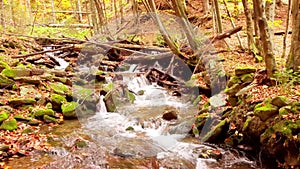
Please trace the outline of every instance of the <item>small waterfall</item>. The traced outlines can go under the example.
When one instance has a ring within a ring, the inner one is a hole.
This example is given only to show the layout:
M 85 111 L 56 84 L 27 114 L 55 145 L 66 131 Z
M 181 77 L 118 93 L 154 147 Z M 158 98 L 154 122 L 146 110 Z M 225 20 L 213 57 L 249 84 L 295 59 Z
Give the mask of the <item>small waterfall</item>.
M 104 101 L 104 96 L 102 95 L 100 95 L 100 99 L 98 104 L 97 105 L 97 109 L 98 111 L 96 112 L 103 113 L 107 113 L 107 109 Z

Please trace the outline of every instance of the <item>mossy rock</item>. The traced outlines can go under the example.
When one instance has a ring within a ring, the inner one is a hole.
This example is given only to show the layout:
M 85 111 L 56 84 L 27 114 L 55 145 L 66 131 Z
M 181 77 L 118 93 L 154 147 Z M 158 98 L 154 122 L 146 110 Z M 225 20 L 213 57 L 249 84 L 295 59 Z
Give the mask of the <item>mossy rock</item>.
M 79 148 L 87 147 L 88 145 L 86 141 L 82 140 L 79 140 L 79 139 L 75 141 L 74 145 Z
M 33 133 L 35 130 L 31 128 L 27 128 L 23 130 L 22 133 L 26 134 Z
M 15 83 L 14 81 L 6 77 L 5 75 L 1 74 L 0 75 L 0 88 L 5 88 L 13 86 Z
M 253 118 L 254 117 L 249 117 L 251 116 L 247 117 L 246 121 L 244 122 L 242 130 L 243 132 L 247 130 L 249 126 L 249 124 Z
M 124 130 L 129 131 L 134 131 L 134 128 L 131 126 L 129 126 Z
M 104 100 L 106 107 L 107 111 L 110 112 L 114 112 L 116 110 L 116 106 L 113 99 L 112 92 L 111 90 L 110 92 L 108 92 L 105 96 Z
M 1 123 L 0 129 L 7 130 L 11 131 L 17 129 L 18 125 L 17 126 L 17 121 L 14 119 L 8 119 L 10 120 L 3 121 L 2 125 Z
M 23 122 L 29 122 L 30 120 L 30 119 L 21 115 L 14 115 L 16 116 L 12 117 L 18 121 Z
M 38 76 L 31 76 L 29 77 L 15 77 L 14 80 L 19 81 L 23 83 L 25 83 L 35 85 L 40 85 L 42 82 L 40 77 Z
M 55 114 L 55 112 L 51 109 L 38 109 L 40 110 L 36 110 L 33 115 L 35 116 L 33 117 L 41 117 L 45 115 L 52 116 L 56 115 Z
M 225 93 L 229 95 L 233 96 L 241 90 L 244 86 L 241 84 L 235 84 L 229 88 L 228 87 L 225 89 Z
M 277 114 L 278 114 L 278 107 L 269 103 L 259 103 L 259 104 L 255 106 L 254 111 L 254 115 L 256 115 L 258 117 L 263 121 L 265 121 L 271 117 Z
M 1 112 L 0 115 L 0 123 L 9 118 L 9 113 L 5 112 Z
M 234 84 L 238 84 L 242 82 L 241 81 L 239 77 L 237 76 L 232 76 L 228 82 L 227 87 L 229 88 L 233 86 Z
M 286 97 L 282 96 L 278 96 L 274 98 L 270 101 L 271 104 L 276 106 L 280 108 L 281 107 L 288 105 L 289 101 Z
M 235 75 L 238 76 L 242 75 L 256 72 L 256 68 L 252 67 L 243 67 L 235 69 Z
M 52 104 L 49 102 L 48 102 L 45 107 L 48 109 L 52 109 Z
M 242 77 L 240 77 L 242 82 L 247 83 L 251 83 L 254 79 L 254 74 L 252 73 L 248 73 L 250 74 L 244 74 L 240 76 Z
M 2 70 L 1 74 L 5 75 L 6 77 L 13 78 L 19 77 L 30 76 L 31 74 L 31 70 L 27 68 L 5 68 L 7 69 Z
M 1 144 L 0 147 L 0 151 L 4 152 L 8 152 L 9 151 L 9 147 L 10 146 L 6 145 Z
M 77 102 L 69 102 L 62 104 L 61 109 L 64 116 L 64 117 L 71 118 L 76 118 L 77 116 L 75 111 L 76 109 L 79 105 Z
M 50 98 L 52 103 L 52 104 L 56 104 L 60 106 L 61 106 L 62 103 L 67 102 L 67 101 L 65 97 L 65 96 L 57 94 L 51 94 Z
M 283 106 L 285 107 L 281 107 L 279 110 L 279 115 L 282 116 L 290 114 L 288 113 L 293 113 L 292 107 L 290 106 Z
M 29 125 L 34 126 L 38 126 L 40 123 L 40 121 L 32 120 L 31 119 L 28 123 Z
M 208 142 L 212 141 L 221 134 L 224 128 L 227 124 L 227 119 L 225 119 L 221 121 L 215 126 L 204 136 L 202 140 L 204 141 L 208 141 Z
M 43 118 L 44 122 L 49 123 L 57 123 L 57 120 L 55 118 L 51 117 L 48 115 L 44 115 Z
M 234 96 L 229 96 L 228 98 L 228 102 L 229 102 L 231 106 L 237 106 L 239 101 L 238 97 Z
M 39 99 L 43 96 L 42 95 L 34 85 L 27 85 L 25 86 L 21 86 L 19 87 L 20 91 L 20 96 L 26 98 L 35 96 L 34 97 L 34 98 Z
M 10 66 L 5 62 L 4 61 L 0 61 L 0 71 L 2 71 L 4 69 L 10 69 Z
M 36 103 L 36 100 L 32 98 L 14 98 L 10 100 L 9 99 L 8 103 L 13 106 L 14 106 L 14 107 L 28 104 L 32 104 Z
M 296 113 L 300 113 L 300 102 L 294 102 L 290 104 L 292 106 L 292 110 Z
M 58 82 L 56 83 L 52 83 L 51 82 L 50 87 L 55 93 L 59 94 L 63 94 L 61 95 L 66 94 L 70 94 L 71 92 L 70 88 L 66 85 L 62 83 Z

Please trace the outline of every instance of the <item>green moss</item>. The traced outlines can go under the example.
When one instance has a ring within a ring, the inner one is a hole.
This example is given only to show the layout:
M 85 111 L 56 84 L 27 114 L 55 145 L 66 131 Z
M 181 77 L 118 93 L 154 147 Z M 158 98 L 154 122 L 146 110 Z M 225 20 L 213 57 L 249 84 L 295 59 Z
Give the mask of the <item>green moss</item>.
M 12 117 L 18 121 L 20 121 L 27 122 L 31 120 L 27 118 L 22 116 L 23 115 L 14 115 L 16 116 Z
M 66 99 L 64 96 L 57 94 L 51 94 L 50 98 L 52 102 L 59 104 L 61 104 L 68 101 Z
M 12 106 L 17 106 L 27 104 L 32 104 L 36 103 L 36 100 L 32 98 L 14 98 L 10 100 L 9 99 L 9 104 L 14 105 Z
M 12 120 L 7 120 L 2 123 L 0 127 L 0 129 L 6 130 L 10 130 L 11 131 L 17 129 L 18 125 L 17 127 L 17 121 L 14 119 L 10 119 Z
M 45 115 L 54 116 L 55 112 L 51 109 L 40 109 L 34 112 L 34 114 L 35 117 L 40 117 Z
M 241 78 L 242 82 L 247 83 L 251 83 L 254 79 L 254 74 L 252 73 L 248 73 L 250 74 L 245 74 L 241 75 Z
M 108 83 L 104 88 L 104 89 L 107 93 L 108 92 L 112 90 L 113 90 L 114 86 L 112 82 Z
M 26 134 L 31 133 L 35 132 L 33 131 L 35 130 L 31 128 L 27 128 L 23 130 L 22 133 Z
M 46 105 L 47 110 L 48 109 L 52 109 L 52 105 L 49 101 Z
M 253 73 L 256 72 L 256 68 L 254 67 L 239 67 L 241 68 L 236 68 L 235 71 L 235 75 L 237 76 L 245 74 Z
M 41 123 L 38 121 L 34 120 L 30 120 L 28 123 L 29 125 L 33 126 L 37 126 Z
M 272 104 L 276 106 L 281 107 L 288 105 L 289 100 L 287 98 L 283 96 L 278 96 L 274 98 L 269 102 Z
M 76 140 L 75 142 L 75 146 L 81 148 L 86 147 L 89 145 L 83 140 Z
M 1 112 L 0 115 L 0 123 L 5 120 L 8 119 L 9 115 L 9 113 L 5 112 Z
M 16 77 L 16 73 L 15 70 L 11 69 L 12 68 L 7 68 L 3 70 L 2 70 L 1 74 L 5 75 L 7 77 L 12 78 Z
M 237 76 L 232 76 L 228 82 L 227 87 L 229 88 L 233 86 L 235 84 L 241 83 L 241 81 L 239 77 Z
M 50 87 L 55 93 L 60 94 L 69 94 L 70 92 L 70 88 L 69 90 L 68 86 L 65 85 L 59 82 L 57 83 L 52 83 L 51 82 Z
M 10 67 L 6 62 L 2 61 L 0 61 L 0 70 L 6 69 L 10 69 Z
M 203 138 L 202 140 L 205 141 L 210 141 L 217 137 L 222 132 L 223 128 L 227 123 L 227 119 L 223 119 L 225 120 L 220 121 L 217 125 L 213 127 L 213 129 L 208 132 Z
M 261 104 L 256 105 L 254 109 L 254 115 L 258 116 L 262 121 L 266 121 L 269 118 L 273 116 L 278 113 L 278 107 L 273 105 L 269 103 L 263 104 L 264 103 L 259 103 Z
M 44 114 L 43 119 L 46 123 L 57 123 L 57 120 L 54 118 L 49 116 L 49 115 L 45 115 Z
M 7 78 L 7 77 L 2 74 L 0 74 L 0 88 L 6 88 L 10 86 L 12 86 L 16 83 L 12 80 Z
M 129 131 L 134 131 L 134 128 L 131 126 L 128 127 L 124 130 Z
M 246 131 L 248 129 L 250 121 L 252 120 L 252 117 L 247 117 L 246 121 L 245 121 L 243 126 L 242 131 Z
M 77 116 L 76 115 L 75 109 L 80 105 L 76 102 L 68 102 L 66 103 L 65 103 L 61 106 L 62 112 L 65 117 L 73 118 Z

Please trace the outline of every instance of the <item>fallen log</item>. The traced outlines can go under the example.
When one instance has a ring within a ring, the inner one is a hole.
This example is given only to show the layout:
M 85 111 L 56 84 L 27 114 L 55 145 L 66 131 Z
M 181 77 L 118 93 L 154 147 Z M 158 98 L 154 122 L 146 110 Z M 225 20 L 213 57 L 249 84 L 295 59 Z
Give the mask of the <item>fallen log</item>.
M 42 54 L 44 54 L 50 52 L 60 51 L 63 50 L 70 49 L 74 48 L 74 45 L 70 46 L 69 46 L 55 49 L 42 51 L 28 54 L 22 55 L 11 56 L 13 57 L 11 58 L 25 58 L 31 56 Z

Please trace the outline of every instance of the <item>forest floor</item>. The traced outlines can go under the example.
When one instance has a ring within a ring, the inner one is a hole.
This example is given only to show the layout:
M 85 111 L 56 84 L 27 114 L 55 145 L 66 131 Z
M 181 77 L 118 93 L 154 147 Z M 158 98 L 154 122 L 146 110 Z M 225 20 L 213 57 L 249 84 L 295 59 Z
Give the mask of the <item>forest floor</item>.
M 0 105 L 2 108 L 0 118 L 8 119 L 2 112 L 11 111 L 10 117 L 29 122 L 34 125 L 18 122 L 17 130 L 12 131 L 4 130 L 0 131 L 1 140 L 0 141 L 0 158 L 9 158 L 27 155 L 33 150 L 48 151 L 51 146 L 46 141 L 56 136 L 35 132 L 40 129 L 37 125 L 41 123 L 52 126 L 62 122 L 62 114 L 58 113 L 52 114 L 56 119 L 48 118 L 48 114 L 44 118 L 38 117 L 36 121 L 33 116 L 28 119 L 23 116 L 30 114 L 28 110 L 14 108 L 11 110 L 5 105 L 12 105 L 13 96 L 21 96 L 25 93 L 20 93 L 20 85 L 24 80 L 20 82 L 16 80 L 15 87 L 8 90 L 5 88 L 0 90 L 1 96 L 1 101 Z M 254 87 L 247 91 L 248 101 L 254 103 L 261 102 L 269 98 L 274 98 L 277 96 L 284 96 L 292 102 L 300 102 L 300 87 L 299 82 L 294 82 L 294 77 L 288 73 L 284 71 L 285 63 L 285 58 L 281 58 L 282 52 L 282 47 L 283 35 L 274 35 L 274 49 L 277 66 L 279 71 L 278 76 L 279 80 L 277 84 L 273 86 L 269 86 L 265 84 L 261 84 Z M 253 67 L 257 69 L 264 69 L 264 62 L 256 62 L 254 56 L 245 50 L 240 48 L 236 34 L 226 40 L 228 46 L 222 40 L 214 45 L 215 51 L 223 51 L 217 54 L 223 60 L 223 66 L 225 71 L 228 76 L 234 76 L 235 69 L 239 67 Z M 8 67 L 16 67 L 30 69 L 32 73 L 32 68 L 24 62 L 19 63 L 9 57 L 13 56 L 35 52 L 41 50 L 41 46 L 32 41 L 25 38 L 15 38 L 11 36 L 3 36 L 1 39 L 1 52 L 0 65 L 1 71 Z M 193 18 L 192 22 L 199 26 L 205 35 L 214 35 L 213 24 L 211 18 L 203 16 L 202 5 L 199 1 L 195 0 L 188 4 L 188 11 L 193 14 L 189 17 Z M 236 26 L 243 26 L 243 30 L 239 32 L 243 46 L 247 48 L 246 35 L 246 24 L 242 9 L 237 9 L 233 16 Z M 287 4 L 276 9 L 275 19 L 277 24 L 274 24 L 274 32 L 285 30 Z M 42 97 L 49 98 L 52 91 L 57 89 L 51 87 L 50 82 L 44 82 L 48 75 L 43 74 L 42 82 L 38 80 L 32 83 L 41 83 L 38 85 L 45 86 L 40 89 Z M 71 86 L 67 82 L 60 74 L 62 72 L 53 72 L 51 76 L 57 84 L 63 83 L 67 86 Z M 223 20 L 224 31 L 232 29 L 228 18 L 224 13 Z M 289 115 L 284 117 L 294 122 L 300 121 L 300 114 L 293 116 Z M 290 34 L 287 41 L 287 54 L 289 50 Z M 40 107 L 40 110 L 47 110 L 46 104 Z M 0 167 L 6 167 L 4 161 Z M 300 138 L 299 132 L 295 135 Z M 45 104 L 50 100 L 44 100 Z M 22 117 L 16 117 L 16 115 L 22 115 Z M 53 99 L 49 101 L 53 104 Z M 34 110 L 36 114 L 38 110 Z M 9 63 L 7 66 L 5 63 Z

